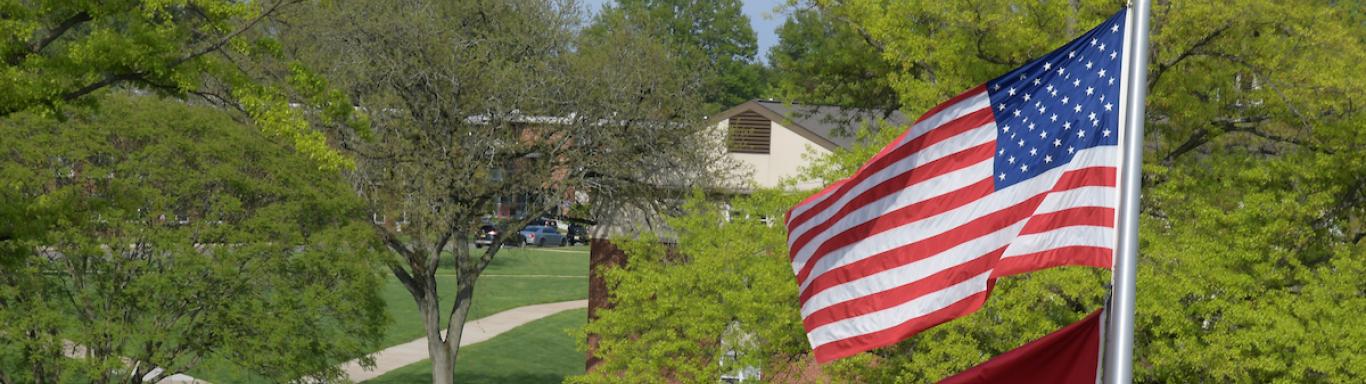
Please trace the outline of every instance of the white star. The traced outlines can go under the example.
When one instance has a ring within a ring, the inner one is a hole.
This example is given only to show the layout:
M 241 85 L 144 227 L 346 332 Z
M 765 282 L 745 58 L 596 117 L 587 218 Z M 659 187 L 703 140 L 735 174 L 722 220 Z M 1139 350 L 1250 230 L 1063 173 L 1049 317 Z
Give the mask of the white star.
M 1009 133 L 1011 128 L 1010 127 L 1009 125 L 1006 125 L 1003 127 L 1003 131 L 1007 133 Z
M 1091 122 L 1093 126 L 1097 126 L 1098 125 L 1100 121 L 1097 119 L 1092 119 Z
M 1078 132 L 1078 136 L 1079 138 L 1083 138 L 1085 135 L 1084 130 L 1079 130 Z
M 1001 88 L 999 83 L 993 86 L 993 89 L 999 91 L 1000 89 Z
M 1026 172 L 1028 171 L 1028 167 L 1026 163 L 1025 165 L 1022 165 L 1020 169 L 1021 169 L 1022 172 Z
M 1076 104 L 1074 107 L 1074 111 L 1078 113 L 1080 113 L 1080 112 L 1082 108 L 1081 104 Z
M 1106 77 L 1106 70 L 1102 68 L 1098 73 L 1098 75 L 1101 79 L 1102 78 Z
M 1073 154 L 1074 152 L 1074 147 L 1069 146 L 1068 151 L 1069 154 Z
M 1073 83 L 1074 87 L 1075 87 L 1079 86 L 1080 82 L 1080 80 L 1078 79 L 1074 79 Z
M 1057 93 L 1057 92 L 1056 88 L 1055 90 L 1052 90 L 1049 92 L 1051 96 L 1056 97 Z
M 1065 70 L 1065 68 L 1063 67 L 1059 67 L 1059 68 L 1057 71 L 1058 75 L 1061 76 L 1064 74 Z
M 1101 43 L 1098 48 L 1100 52 L 1101 51 L 1104 51 L 1106 46 L 1104 43 Z
M 1061 142 L 1060 139 L 1055 139 L 1053 143 L 1055 147 L 1056 147 L 1060 146 Z
M 1085 64 L 1085 66 L 1087 69 L 1091 69 L 1093 65 L 1093 62 L 1089 61 Z
M 1051 62 L 1046 62 L 1043 67 L 1045 71 L 1050 70 L 1051 68 Z
M 1036 85 L 1036 86 L 1041 84 L 1041 80 L 1037 78 L 1033 80 L 1033 84 Z
M 1019 116 L 1020 116 L 1021 111 L 1019 109 L 1015 109 L 1013 112 L 1014 116 L 1018 117 Z
M 1070 51 L 1068 55 L 1069 58 L 1071 58 L 1075 57 L 1075 51 Z
M 1013 96 L 1016 94 L 1016 90 L 1013 86 L 1012 88 L 1009 88 L 1008 93 L 1009 96 Z
M 1112 51 L 1110 55 L 1109 56 L 1112 60 L 1116 58 L 1117 54 L 1117 51 Z
M 1046 89 L 1050 91 L 1051 91 L 1055 88 L 1050 84 L 1046 86 Z
M 1031 148 L 1030 152 L 1031 156 L 1036 156 L 1037 154 L 1037 149 L 1035 148 Z
M 1118 25 L 1116 24 L 1112 26 L 1111 31 L 1113 32 L 1117 32 L 1118 30 Z
M 1019 78 L 1019 80 L 1023 81 L 1024 79 L 1025 81 L 1026 77 L 1024 74 L 1021 74 Z
M 1040 135 L 1042 139 L 1046 139 L 1047 135 L 1047 131 L 1046 130 L 1042 130 Z
M 1088 117 L 1090 120 L 1094 120 L 1096 119 L 1096 115 L 1095 112 L 1091 112 Z
M 1093 94 L 1093 87 L 1088 87 L 1085 92 L 1088 96 Z
M 1109 85 L 1113 86 L 1115 81 L 1116 80 L 1112 77 L 1108 79 L 1108 85 Z
M 1091 46 L 1095 46 L 1097 44 L 1098 40 L 1095 38 L 1093 38 L 1090 43 Z
M 1099 100 L 1101 101 L 1105 101 L 1105 95 L 1101 94 L 1103 95 L 1100 95 Z
M 1102 131 L 1103 137 L 1107 137 L 1110 135 L 1111 131 L 1107 129 Z
M 1070 120 L 1069 122 L 1065 122 L 1063 126 L 1065 131 L 1066 130 L 1067 130 L 1071 128 Z
M 998 110 L 999 110 L 1003 111 L 1005 107 L 1006 106 L 1002 103 L 1000 104 L 998 104 Z
M 1104 109 L 1107 111 L 1111 111 L 1113 106 L 1111 103 L 1107 103 L 1104 105 Z
M 998 176 L 1000 180 L 1004 181 L 1006 176 L 1004 173 L 1002 173 Z
M 1069 102 L 1070 98 L 1066 96 L 1064 96 L 1061 100 L 1062 104 L 1065 105 Z
M 1022 147 L 1024 143 L 1025 143 L 1023 139 L 1022 139 L 1018 141 L 1018 146 L 1021 147 Z
M 1009 164 L 1014 164 L 1016 159 L 1012 156 L 1007 159 L 1007 160 Z
M 1050 121 L 1055 122 L 1056 122 L 1057 118 L 1057 114 L 1055 113 L 1050 116 Z
M 1005 152 L 1005 150 L 1003 148 L 998 151 L 998 156 L 1003 156 Z
M 1032 131 L 1035 127 L 1035 125 L 1034 123 L 1030 123 L 1028 126 L 1028 129 Z
M 1045 163 L 1051 163 L 1052 160 L 1051 155 L 1046 155 L 1044 159 Z
M 1023 96 L 1024 101 L 1028 101 L 1031 99 L 1031 95 L 1026 93 Z

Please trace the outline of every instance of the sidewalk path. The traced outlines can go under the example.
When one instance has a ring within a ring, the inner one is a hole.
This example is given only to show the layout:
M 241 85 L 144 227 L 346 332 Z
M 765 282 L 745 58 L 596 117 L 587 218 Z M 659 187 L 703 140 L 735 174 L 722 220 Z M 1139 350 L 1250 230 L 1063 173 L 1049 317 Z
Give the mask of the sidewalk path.
M 461 342 L 462 347 L 481 342 L 517 327 L 560 312 L 588 307 L 588 300 L 571 301 L 524 306 L 497 313 L 477 320 L 469 321 L 464 324 Z M 376 365 L 374 370 L 366 370 L 359 365 L 359 360 L 351 360 L 340 367 L 353 382 L 360 382 L 377 377 L 392 370 L 428 359 L 427 339 L 424 337 L 413 341 L 388 348 L 378 352 L 374 356 Z

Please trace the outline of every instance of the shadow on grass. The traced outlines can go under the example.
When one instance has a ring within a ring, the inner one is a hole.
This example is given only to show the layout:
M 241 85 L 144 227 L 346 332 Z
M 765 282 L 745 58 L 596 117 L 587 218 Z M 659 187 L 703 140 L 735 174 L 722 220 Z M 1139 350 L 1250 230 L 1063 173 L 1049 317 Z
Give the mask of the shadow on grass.
M 456 374 L 455 383 L 468 384 L 557 384 L 564 380 L 564 376 L 546 373 L 526 373 L 512 373 L 505 375 L 497 375 L 476 373 Z M 431 377 L 430 372 L 395 372 L 385 375 L 385 382 L 402 383 L 431 383 Z

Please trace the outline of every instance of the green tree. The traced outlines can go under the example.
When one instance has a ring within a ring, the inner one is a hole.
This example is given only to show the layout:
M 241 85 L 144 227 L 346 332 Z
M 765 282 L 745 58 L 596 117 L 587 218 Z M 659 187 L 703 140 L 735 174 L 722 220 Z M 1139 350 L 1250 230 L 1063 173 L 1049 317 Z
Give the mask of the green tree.
M 663 39 L 670 50 L 682 57 L 683 73 L 691 72 L 690 79 L 699 82 L 699 91 L 704 103 L 704 111 L 710 113 L 717 112 L 758 97 L 766 90 L 765 69 L 756 59 L 757 49 L 757 38 L 748 18 L 742 11 L 742 3 L 737 0 L 708 1 L 700 0 L 618 0 L 616 4 L 604 6 L 589 30 L 589 34 L 625 28 L 637 28 Z
M 385 323 L 374 237 L 360 217 L 362 206 L 337 173 L 319 170 L 317 163 L 210 108 L 119 92 L 102 98 L 96 108 L 70 108 L 65 122 L 36 113 L 17 113 L 0 121 L 0 137 L 8 138 L 0 154 L 0 174 L 6 182 L 3 194 L 28 204 L 7 205 L 0 246 L 0 383 L 78 382 L 143 382 L 194 369 L 207 359 L 225 359 L 277 382 L 337 378 L 335 363 L 364 354 L 378 344 Z
M 1366 265 L 1366 177 L 1366 121 L 1360 109 L 1366 28 L 1361 28 L 1362 5 L 1327 1 L 1293 3 L 1247 0 L 1229 3 L 1161 2 L 1154 6 L 1148 106 L 1137 316 L 1135 382 L 1358 382 L 1366 376 L 1363 346 L 1366 283 L 1359 278 Z M 881 49 L 881 58 L 898 70 L 885 74 L 904 111 L 921 111 L 1048 51 L 1120 9 L 1111 1 L 1030 2 L 991 1 L 957 2 L 815 1 L 824 17 L 846 20 Z M 1058 268 L 999 280 L 990 301 L 976 314 L 935 327 L 895 346 L 844 359 L 821 368 L 837 382 L 924 382 L 938 380 L 1071 323 L 1102 303 L 1108 272 L 1089 268 Z M 696 344 L 725 334 L 714 327 L 705 335 L 664 327 L 618 332 L 601 342 L 648 352 L 651 345 L 698 345 L 700 355 L 719 352 L 710 344 Z M 828 183 L 846 176 L 900 132 L 878 132 L 872 145 L 837 152 L 816 162 L 805 175 Z M 630 271 L 629 265 L 616 280 L 633 296 L 636 288 L 696 284 L 728 269 L 690 270 L 690 275 Z M 685 293 L 663 290 L 657 298 L 637 300 L 604 312 L 605 324 L 588 326 L 602 333 L 629 321 L 650 319 L 652 301 L 688 300 Z M 659 372 L 659 363 L 620 354 L 612 372 Z M 716 306 L 714 297 L 701 296 L 686 303 L 703 309 Z M 675 263 L 704 263 L 697 257 Z M 636 251 L 648 264 L 650 252 Z
M 686 186 L 709 181 L 723 155 L 704 134 L 694 92 L 697 86 L 678 70 L 680 58 L 640 28 L 625 28 L 581 36 L 576 33 L 581 17 L 574 9 L 538 0 L 489 2 L 406 2 L 338 1 L 292 19 L 281 28 L 285 52 L 320 71 L 316 82 L 338 87 L 373 117 L 373 137 L 363 137 L 344 130 L 330 132 L 344 152 L 356 158 L 356 169 L 347 174 L 372 215 L 407 219 L 401 232 L 394 226 L 376 225 L 372 228 L 390 249 L 385 265 L 412 295 L 424 323 L 434 383 L 451 383 L 464 326 L 481 273 L 499 252 L 504 240 L 518 239 L 520 228 L 570 202 L 587 203 L 594 218 L 621 205 L 649 209 Z M 484 219 L 497 213 L 498 202 L 526 201 L 508 220 L 495 222 L 502 237 L 480 252 L 470 247 Z M 454 265 L 458 284 L 441 288 L 436 277 L 438 265 Z M 444 316 L 437 305 L 443 295 L 454 296 L 452 310 Z
M 215 103 L 229 105 L 240 110 L 267 133 L 290 139 L 299 151 L 332 168 L 347 166 L 348 160 L 327 146 L 323 136 L 309 127 L 301 111 L 291 107 L 285 92 L 290 85 L 268 79 L 254 73 L 252 64 L 278 54 L 278 45 L 262 25 L 305 0 L 234 1 L 228 0 L 193 0 L 159 1 L 143 0 L 87 1 L 46 0 L 32 1 L 7 0 L 0 2 L 0 74 L 0 117 L 35 109 L 59 118 L 65 105 L 93 103 L 96 92 L 112 87 L 133 87 L 175 97 L 196 96 Z M 351 104 L 313 92 L 314 106 Z M 356 124 L 348 110 L 331 108 L 340 113 L 339 122 Z
M 881 47 L 867 35 L 847 21 L 827 14 L 823 8 L 800 5 L 794 8 L 784 24 L 778 28 L 779 43 L 770 49 L 769 58 L 772 68 L 772 85 L 774 94 L 784 100 L 796 103 L 820 104 L 891 111 L 900 108 L 899 99 L 887 76 L 896 68 L 882 58 Z

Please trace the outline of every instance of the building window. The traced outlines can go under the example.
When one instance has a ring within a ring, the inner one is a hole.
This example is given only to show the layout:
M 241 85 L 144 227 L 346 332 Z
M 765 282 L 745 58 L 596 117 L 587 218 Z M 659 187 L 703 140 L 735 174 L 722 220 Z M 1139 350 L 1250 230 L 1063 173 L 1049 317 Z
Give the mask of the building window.
M 752 111 L 748 111 L 729 118 L 728 141 L 728 151 L 734 153 L 745 153 L 768 154 L 770 149 L 771 121 Z

